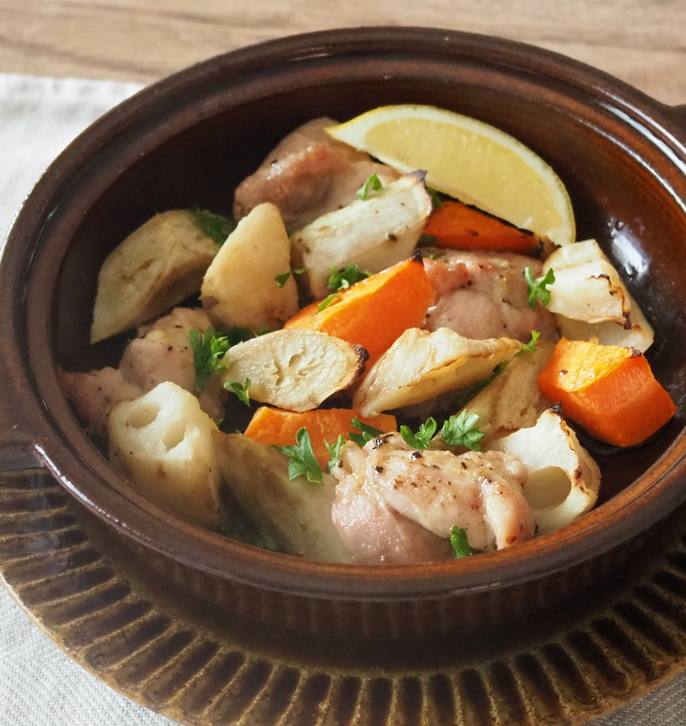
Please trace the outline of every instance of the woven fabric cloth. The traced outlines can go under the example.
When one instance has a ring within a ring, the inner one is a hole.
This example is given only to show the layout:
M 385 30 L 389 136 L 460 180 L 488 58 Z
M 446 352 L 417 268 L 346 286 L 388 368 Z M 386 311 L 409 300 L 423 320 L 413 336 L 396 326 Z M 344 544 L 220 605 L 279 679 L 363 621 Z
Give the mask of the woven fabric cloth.
M 36 627 L 4 588 L 0 587 L 0 726 L 164 726 L 173 722 L 138 705 L 112 690 L 74 663 Z M 40 78 L 0 73 L 0 240 L 4 237 L 21 203 L 50 161 L 83 129 L 104 112 L 140 88 L 137 84 L 85 80 Z M 619 711 L 593 722 L 593 726 L 682 726 L 686 721 L 686 673 Z

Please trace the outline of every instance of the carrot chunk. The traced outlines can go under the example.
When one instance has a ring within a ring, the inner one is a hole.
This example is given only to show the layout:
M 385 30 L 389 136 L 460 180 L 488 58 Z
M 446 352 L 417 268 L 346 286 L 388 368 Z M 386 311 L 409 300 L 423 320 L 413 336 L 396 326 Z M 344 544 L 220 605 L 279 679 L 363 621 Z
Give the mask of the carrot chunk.
M 372 418 L 361 417 L 358 411 L 350 409 L 317 409 L 305 412 L 292 412 L 263 406 L 258 408 L 244 433 L 248 437 L 266 445 L 275 444 L 279 446 L 295 444 L 296 435 L 300 428 L 305 427 L 309 432 L 314 455 L 323 470 L 331 457 L 326 446 L 335 444 L 340 434 L 347 438 L 350 432 L 356 432 L 351 421 L 356 417 L 363 423 L 385 432 L 397 431 L 397 423 L 394 415 L 382 414 Z
M 284 328 L 304 328 L 318 330 L 365 348 L 369 354 L 368 367 L 408 328 L 417 327 L 421 324 L 434 297 L 434 288 L 427 275 L 420 257 L 416 256 L 398 263 L 340 291 L 328 301 L 317 302 L 307 306 L 285 323 Z
M 669 394 L 655 378 L 645 357 L 635 349 L 615 346 L 608 346 L 586 341 L 570 341 L 563 338 L 557 344 L 551 359 L 538 376 L 539 388 L 549 400 L 561 403 L 562 413 L 598 439 L 619 446 L 629 446 L 643 442 L 662 427 L 675 413 L 677 409 Z
M 433 212 L 424 230 L 424 234 L 435 238 L 437 247 L 501 251 L 506 251 L 525 254 L 540 248 L 541 239 L 533 233 L 523 230 L 477 209 L 460 202 L 447 200 Z

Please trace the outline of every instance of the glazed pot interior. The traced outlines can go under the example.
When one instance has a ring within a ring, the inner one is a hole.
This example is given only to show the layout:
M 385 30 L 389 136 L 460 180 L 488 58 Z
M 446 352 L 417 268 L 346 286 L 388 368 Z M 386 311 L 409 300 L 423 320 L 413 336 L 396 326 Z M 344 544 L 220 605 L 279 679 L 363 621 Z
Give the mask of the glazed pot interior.
M 279 139 L 305 120 L 325 115 L 341 121 L 379 105 L 399 103 L 431 104 L 479 118 L 507 131 L 536 151 L 557 171 L 570 193 L 577 221 L 577 239 L 596 238 L 618 266 L 654 328 L 657 340 L 648 355 L 655 373 L 679 405 L 679 415 L 646 445 L 622 451 L 584 439 L 604 471 L 601 504 L 627 492 L 665 453 L 682 433 L 686 336 L 686 189 L 683 148 L 661 128 L 668 118 L 656 103 L 605 77 L 551 55 L 513 44 L 452 34 L 450 43 L 439 44 L 433 34 L 398 30 L 366 39 L 350 34 L 337 52 L 333 33 L 318 42 L 273 45 L 211 61 L 143 92 L 89 132 L 71 154 L 66 182 L 52 198 L 36 248 L 39 281 L 29 290 L 29 329 L 43 315 L 55 364 L 71 371 L 115 364 L 127 336 L 90 347 L 88 339 L 98 268 L 108 253 L 130 232 L 155 213 L 174 208 L 197 206 L 230 215 L 233 191 L 242 178 L 253 171 Z M 49 370 L 35 374 L 55 420 L 74 442 L 74 427 Z M 524 546 L 520 559 L 536 554 L 536 545 Z M 602 505 L 590 521 L 602 527 Z M 185 534 L 200 541 L 207 533 Z M 126 506 L 116 518 L 126 520 Z M 83 443 L 74 447 L 84 456 Z

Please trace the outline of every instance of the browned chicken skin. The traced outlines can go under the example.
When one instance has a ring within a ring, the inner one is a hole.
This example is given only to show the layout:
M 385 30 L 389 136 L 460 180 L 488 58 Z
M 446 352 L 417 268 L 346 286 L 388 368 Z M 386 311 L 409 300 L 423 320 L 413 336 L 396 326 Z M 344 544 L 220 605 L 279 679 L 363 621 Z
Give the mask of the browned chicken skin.
M 335 125 L 335 121 L 328 118 L 318 118 L 301 126 L 286 137 L 270 153 L 255 173 L 245 179 L 236 190 L 234 201 L 234 216 L 238 221 L 259 204 L 269 201 L 278 207 L 283 217 L 286 228 L 290 230 L 300 229 L 324 214 L 341 208 L 355 200 L 357 192 L 371 175 L 377 174 L 382 183 L 387 184 L 400 176 L 389 167 L 372 160 L 370 156 L 331 138 L 324 130 L 325 126 Z

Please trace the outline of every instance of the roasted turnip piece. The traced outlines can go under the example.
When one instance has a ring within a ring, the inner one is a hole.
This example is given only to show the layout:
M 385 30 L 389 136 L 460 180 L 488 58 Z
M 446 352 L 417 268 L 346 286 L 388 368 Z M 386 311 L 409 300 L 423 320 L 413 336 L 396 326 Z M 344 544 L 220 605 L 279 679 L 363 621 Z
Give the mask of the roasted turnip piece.
M 490 440 L 510 434 L 519 429 L 533 427 L 540 415 L 551 404 L 540 391 L 537 384 L 537 377 L 551 356 L 554 348 L 552 343 L 539 340 L 537 350 L 523 351 L 507 363 L 501 372 L 466 404 L 465 409 L 471 414 L 479 415 L 478 428 L 484 435 L 481 445 L 486 445 Z
M 465 388 L 488 378 L 500 363 L 509 359 L 521 350 L 521 342 L 507 338 L 480 340 L 467 339 L 446 328 L 441 328 L 433 332 L 411 327 L 401 335 L 370 369 L 355 394 L 352 405 L 365 416 L 372 417 L 382 412 L 423 402 L 448 391 Z
M 524 488 L 524 495 L 534 510 L 538 533 L 543 534 L 557 530 L 592 509 L 597 500 L 601 479 L 599 467 L 587 451 L 582 447 L 573 431 L 559 414 L 551 410 L 543 412 L 533 427 L 523 429 L 492 443 L 491 449 L 516 455 L 526 468 L 528 476 Z
M 333 394 L 350 386 L 363 371 L 367 354 L 364 349 L 318 331 L 293 329 L 274 331 L 231 347 L 222 360 L 225 370 L 222 374 L 224 382 L 237 382 L 243 385 L 249 380 L 249 395 L 252 399 L 291 411 L 304 411 L 314 409 Z
M 302 475 L 289 480 L 287 458 L 281 452 L 239 434 L 225 434 L 218 432 L 213 435 L 217 458 L 223 478 L 243 510 L 260 531 L 287 553 L 315 560 L 333 562 L 351 562 L 350 557 L 330 519 L 336 481 L 329 474 L 323 473 L 323 483 L 312 483 Z
M 235 192 L 234 215 L 237 220 L 245 216 L 256 206 L 265 202 L 273 203 L 281 211 L 286 227 L 291 230 L 300 229 L 322 215 L 347 205 L 356 198 L 356 191 L 375 173 L 384 184 L 398 177 L 398 173 L 389 167 L 372 160 L 370 156 L 332 138 L 324 131 L 325 127 L 335 125 L 335 121 L 328 118 L 319 118 L 308 122 L 287 136 L 271 151 L 257 171 L 241 183 Z
M 201 410 L 197 399 L 190 393 L 170 382 L 164 382 L 143 396 L 133 401 L 121 403 L 113 409 L 109 419 L 110 461 L 138 489 L 154 501 L 180 516 L 205 527 L 216 528 L 220 523 L 219 489 L 221 476 L 215 457 L 212 435 L 218 429 L 213 420 Z
M 219 248 L 218 244 L 201 229 L 193 213 L 185 210 L 173 210 L 156 215 L 126 238 L 107 258 L 100 269 L 91 332 L 91 344 L 143 324 L 162 314 L 199 290 L 203 275 Z
M 342 209 L 323 215 L 307 226 L 293 234 L 291 238 L 294 266 L 306 269 L 301 278 L 314 299 L 323 298 L 330 292 L 327 283 L 332 271 L 357 264 L 359 269 L 372 273 L 379 272 L 411 256 L 432 209 L 431 199 L 424 186 L 423 174 L 406 175 L 384 187 L 367 199 L 357 199 Z
M 543 267 L 541 261 L 521 255 L 504 253 L 497 254 L 433 249 L 429 251 L 436 259 L 425 258 L 425 269 L 436 290 L 437 298 L 435 306 L 429 310 L 423 327 L 429 330 L 447 327 L 465 337 L 474 339 L 493 338 L 504 336 L 527 342 L 533 330 L 539 331 L 543 340 L 557 340 L 554 316 L 538 303 L 533 309 L 528 305 L 529 289 L 524 274 L 525 268 L 530 267 L 534 277 L 539 276 Z
M 508 547 L 531 538 L 534 532 L 534 513 L 522 494 L 522 485 L 526 480 L 526 471 L 516 457 L 498 452 L 469 452 L 460 456 L 441 450 L 416 450 L 406 444 L 397 432 L 373 438 L 361 449 L 354 444 L 347 444 L 341 450 L 340 464 L 331 471 L 339 481 L 332 513 L 333 520 L 351 556 L 357 562 L 400 564 L 450 557 L 448 540 L 453 526 L 465 528 L 471 549 L 485 550 Z
M 143 394 L 143 389 L 138 385 L 126 380 L 122 375 L 121 371 L 112 367 L 107 367 L 87 372 L 58 372 L 58 380 L 63 393 L 68 400 L 77 417 L 88 433 L 96 435 L 103 439 L 107 439 L 107 424 L 112 409 L 119 403 L 132 400 Z
M 543 275 L 551 268 L 555 276 L 555 282 L 547 287 L 552 296 L 547 308 L 557 315 L 560 331 L 566 338 L 574 340 L 596 340 L 602 344 L 629 347 L 645 352 L 653 342 L 654 336 L 653 330 L 617 272 L 596 241 L 591 239 L 562 247 L 553 252 L 543 265 Z
M 298 292 L 293 276 L 288 277 L 280 287 L 275 278 L 290 271 L 290 242 L 279 211 L 273 204 L 264 203 L 254 208 L 240 222 L 224 243 L 206 271 L 201 288 L 201 301 L 215 327 L 226 330 L 234 326 L 243 327 L 253 331 L 277 329 L 298 311 Z

